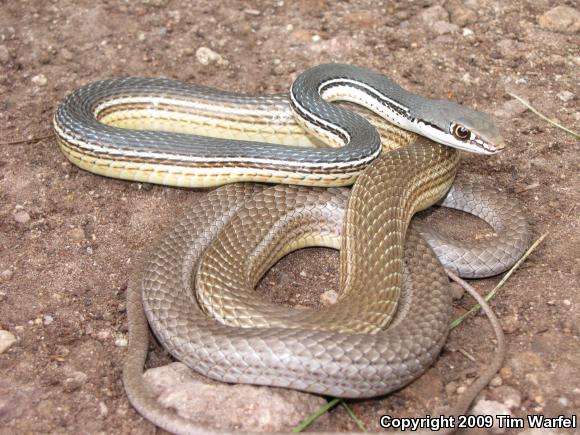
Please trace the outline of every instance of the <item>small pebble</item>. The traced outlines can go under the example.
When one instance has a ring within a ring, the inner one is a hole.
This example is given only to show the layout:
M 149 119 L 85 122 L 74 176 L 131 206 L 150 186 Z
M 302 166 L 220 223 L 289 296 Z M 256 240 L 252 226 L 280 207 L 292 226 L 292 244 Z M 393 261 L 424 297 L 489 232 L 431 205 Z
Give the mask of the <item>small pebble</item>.
M 328 290 L 330 291 L 323 292 L 320 297 L 320 301 L 322 305 L 326 306 L 335 304 L 338 300 L 338 296 L 337 292 L 333 290 Z
M 61 50 L 61 54 L 64 59 L 69 61 L 74 59 L 74 54 L 69 50 L 65 48 Z
M 53 323 L 54 322 L 54 318 L 50 315 L 46 315 L 44 316 L 43 317 L 43 324 L 45 325 L 49 325 Z
M 123 337 L 120 337 L 115 340 L 115 345 L 118 347 L 126 347 L 128 343 L 128 341 L 127 339 Z
M 511 334 L 517 331 L 519 327 L 518 318 L 517 316 L 513 315 L 509 315 L 502 318 L 501 322 L 503 331 L 507 334 Z
M 67 373 L 68 377 L 64 379 L 63 384 L 64 390 L 67 392 L 72 392 L 79 389 L 86 381 L 88 377 L 85 373 L 75 370 L 69 367 L 62 369 Z
M 8 350 L 17 340 L 15 336 L 11 333 L 9 331 L 1 330 L 0 331 L 0 354 L 1 354 Z
M 460 4 L 455 4 L 451 7 L 448 7 L 449 12 L 451 21 L 455 24 L 462 27 L 468 24 L 477 22 L 477 17 L 476 13 L 472 10 L 467 8 Z
M 574 99 L 575 95 L 575 94 L 569 91 L 562 91 L 558 93 L 557 96 L 561 101 L 566 102 L 570 101 L 570 100 Z
M 48 82 L 48 80 L 44 74 L 40 74 L 33 76 L 31 80 L 34 84 L 36 84 L 40 86 L 45 86 Z
M 569 407 L 571 404 L 570 400 L 568 398 L 564 397 L 560 397 L 559 399 L 558 397 L 558 402 L 561 406 L 565 407 Z
M 462 298 L 465 292 L 465 290 L 462 286 L 455 282 L 451 282 L 451 291 L 452 299 L 454 300 L 458 300 Z
M 31 219 L 29 213 L 24 210 L 18 210 L 13 213 L 13 217 L 15 221 L 21 224 L 25 224 L 29 222 Z
M 306 277 L 307 275 L 307 273 L 303 270 L 298 274 L 302 277 Z
M 499 371 L 500 376 L 505 380 L 511 379 L 513 376 L 513 372 L 512 368 L 508 367 L 502 367 Z
M 10 55 L 9 51 L 7 47 L 3 45 L 0 45 L 0 62 L 3 63 L 8 63 L 10 59 Z
M 445 385 L 445 391 L 447 395 L 452 395 L 457 392 L 458 386 L 456 382 L 452 381 Z
M 2 281 L 9 281 L 12 279 L 13 275 L 13 271 L 10 269 L 6 269 L 0 273 L 0 277 Z
M 103 402 L 99 402 L 99 413 L 101 417 L 106 416 L 108 413 L 108 407 Z
M 261 12 L 259 10 L 255 9 L 245 9 L 244 12 L 245 14 L 253 16 L 257 16 L 261 15 Z
M 503 383 L 501 376 L 497 375 L 495 376 L 494 376 L 490 382 L 490 385 L 493 387 L 498 387 L 502 385 Z
M 226 66 L 229 62 L 223 58 L 220 54 L 206 47 L 201 46 L 196 52 L 196 58 L 200 64 L 206 66 L 210 64 L 215 64 L 219 66 Z

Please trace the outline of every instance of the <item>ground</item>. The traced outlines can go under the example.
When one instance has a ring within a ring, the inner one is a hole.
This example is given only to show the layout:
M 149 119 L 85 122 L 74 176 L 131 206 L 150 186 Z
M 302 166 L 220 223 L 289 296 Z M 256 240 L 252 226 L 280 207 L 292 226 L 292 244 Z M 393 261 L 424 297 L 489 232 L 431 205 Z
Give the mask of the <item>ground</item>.
M 541 0 L 513 1 L 467 0 L 390 2 L 376 1 L 215 1 L 145 0 L 130 2 L 98 1 L 0 1 L 0 329 L 12 333 L 18 340 L 0 356 L 0 433 L 152 433 L 157 430 L 133 410 L 127 401 L 120 378 L 126 343 L 125 291 L 129 272 L 147 244 L 203 192 L 139 184 L 104 178 L 80 170 L 65 161 L 52 136 L 51 118 L 59 101 L 70 91 L 93 80 L 129 75 L 164 76 L 246 93 L 285 92 L 295 75 L 313 65 L 326 62 L 351 63 L 381 71 L 412 91 L 434 97 L 450 99 L 495 114 L 509 148 L 495 157 L 465 156 L 460 175 L 495 186 L 521 202 L 536 237 L 548 231 L 549 235 L 494 299 L 492 304 L 504 325 L 510 347 L 504 369 L 483 395 L 491 400 L 509 404 L 515 416 L 539 413 L 549 416 L 580 414 L 580 302 L 578 256 L 579 142 L 526 110 L 507 93 L 515 93 L 567 127 L 578 130 L 578 71 L 580 60 L 577 11 L 567 9 L 562 16 L 539 18 L 558 5 L 576 3 Z M 421 416 L 456 399 L 456 390 L 473 378 L 494 348 L 485 318 L 478 316 L 453 331 L 438 363 L 414 384 L 388 397 L 352 403 L 353 410 L 370 429 L 377 429 L 380 415 Z M 317 303 L 309 289 L 337 289 L 338 254 L 330 250 L 311 249 L 289 255 L 268 274 L 262 286 L 272 286 L 276 298 L 295 304 Z M 343 408 L 338 407 L 318 430 L 357 430 Z M 464 235 L 487 231 L 462 218 L 448 226 Z M 195 53 L 205 46 L 222 56 L 203 59 Z M 472 303 L 466 295 L 455 304 L 458 315 Z M 482 292 L 491 288 L 497 278 L 473 283 Z M 169 359 L 157 349 L 150 365 Z M 469 361 L 458 349 L 471 354 L 477 362 Z

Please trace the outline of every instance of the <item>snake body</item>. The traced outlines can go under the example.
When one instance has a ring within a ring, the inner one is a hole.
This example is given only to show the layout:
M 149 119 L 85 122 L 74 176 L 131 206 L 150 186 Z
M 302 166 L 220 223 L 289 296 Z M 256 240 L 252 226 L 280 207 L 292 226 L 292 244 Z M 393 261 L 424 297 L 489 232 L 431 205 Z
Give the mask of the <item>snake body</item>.
M 153 331 L 170 352 L 199 372 L 223 381 L 275 385 L 342 397 L 368 397 L 388 393 L 418 376 L 436 357 L 447 335 L 450 309 L 446 278 L 440 265 L 416 229 L 406 231 L 413 213 L 438 201 L 451 186 L 458 162 L 457 150 L 405 133 L 397 133 L 378 122 L 382 136 L 363 118 L 325 100 L 351 101 L 362 105 L 396 125 L 452 147 L 491 155 L 502 147 L 497 130 L 488 116 L 448 102 L 430 100 L 407 92 L 379 74 L 345 65 L 328 65 L 311 69 L 294 81 L 290 100 L 283 96 L 249 97 L 163 79 L 132 78 L 97 82 L 72 93 L 57 110 L 54 123 L 61 149 L 74 164 L 97 173 L 119 178 L 193 187 L 213 186 L 236 181 L 264 181 L 302 185 L 345 186 L 359 177 L 348 204 L 343 232 L 340 224 L 346 204 L 345 194 L 304 187 L 276 187 L 268 189 L 257 185 L 232 185 L 211 192 L 177 224 L 158 245 L 134 284 L 142 291 L 144 307 Z M 252 296 L 251 290 L 265 270 L 287 252 L 312 243 L 336 247 L 341 236 L 341 302 L 325 311 L 323 321 L 311 313 L 288 314 Z M 472 255 L 488 265 L 471 267 L 471 275 L 499 273 L 516 260 L 527 244 L 526 222 L 518 220 L 506 254 L 455 250 L 451 263 Z M 391 136 L 412 142 L 406 147 L 377 157 Z M 496 204 L 492 200 L 476 213 L 483 215 Z M 284 147 L 256 141 L 261 140 L 291 145 Z M 199 291 L 199 301 L 191 291 L 192 282 Z M 306 136 L 300 125 L 318 137 Z M 130 304 L 139 304 L 138 298 L 130 296 Z M 257 229 L 256 220 L 263 220 L 263 228 Z M 322 140 L 332 148 L 319 146 Z

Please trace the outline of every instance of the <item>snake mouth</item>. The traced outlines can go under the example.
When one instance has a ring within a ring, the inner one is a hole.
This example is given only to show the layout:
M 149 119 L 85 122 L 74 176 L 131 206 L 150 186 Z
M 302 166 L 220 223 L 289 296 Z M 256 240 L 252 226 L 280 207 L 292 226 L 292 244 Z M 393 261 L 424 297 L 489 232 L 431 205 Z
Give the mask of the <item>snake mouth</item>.
M 506 148 L 506 144 L 503 138 L 497 138 L 492 142 L 483 142 L 482 148 L 485 154 L 496 154 L 500 153 Z
M 503 151 L 506 147 L 506 143 L 502 138 L 495 143 L 495 153 Z

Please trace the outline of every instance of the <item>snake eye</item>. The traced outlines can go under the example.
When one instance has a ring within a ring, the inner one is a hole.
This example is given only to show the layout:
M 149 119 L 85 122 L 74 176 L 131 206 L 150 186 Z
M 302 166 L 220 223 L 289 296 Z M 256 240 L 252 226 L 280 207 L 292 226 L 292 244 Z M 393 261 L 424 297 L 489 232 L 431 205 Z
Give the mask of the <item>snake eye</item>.
M 461 125 L 458 124 L 453 127 L 453 134 L 457 139 L 461 140 L 465 140 L 469 138 L 470 134 L 470 130 Z

